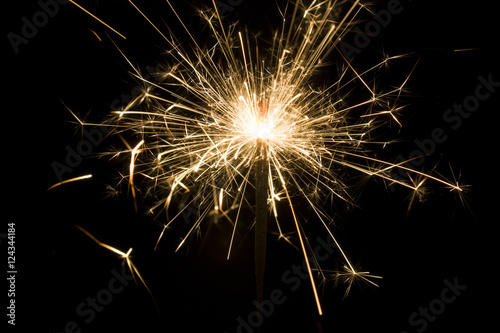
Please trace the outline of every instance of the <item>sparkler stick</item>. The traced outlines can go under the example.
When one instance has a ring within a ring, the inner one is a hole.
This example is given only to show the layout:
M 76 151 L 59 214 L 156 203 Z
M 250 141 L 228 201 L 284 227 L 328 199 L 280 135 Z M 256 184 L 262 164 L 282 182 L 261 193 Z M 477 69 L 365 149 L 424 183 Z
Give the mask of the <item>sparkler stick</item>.
M 255 215 L 256 219 L 255 228 L 255 263 L 256 285 L 257 302 L 260 312 L 263 299 L 263 292 L 266 252 L 267 228 L 267 212 L 268 184 L 269 170 L 267 152 L 267 144 L 264 138 L 257 139 L 257 160 L 255 164 L 255 180 L 256 184 L 255 207 Z M 264 100 L 259 103 L 260 109 L 260 118 L 261 126 L 266 126 L 267 120 L 268 107 L 267 102 Z

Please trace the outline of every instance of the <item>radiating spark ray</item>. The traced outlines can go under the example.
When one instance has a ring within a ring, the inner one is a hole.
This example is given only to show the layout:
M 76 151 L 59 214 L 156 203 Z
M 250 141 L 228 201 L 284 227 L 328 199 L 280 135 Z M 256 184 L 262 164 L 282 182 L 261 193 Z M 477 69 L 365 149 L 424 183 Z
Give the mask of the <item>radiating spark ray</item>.
M 462 191 L 462 189 L 458 186 L 436 177 L 430 175 L 423 172 L 406 167 L 405 168 L 402 164 L 406 163 L 407 161 L 402 162 L 398 164 L 394 164 L 377 159 L 366 156 L 364 156 L 357 154 L 351 153 L 344 151 L 340 151 L 334 150 L 332 151 L 342 152 L 340 153 L 345 154 L 365 159 L 374 161 L 388 165 L 392 166 L 394 168 L 399 168 L 403 170 L 423 176 L 428 177 L 428 178 L 441 183 L 450 187 L 455 190 Z
M 158 312 L 159 310 L 157 303 L 151 291 L 142 276 L 139 272 L 137 268 L 130 259 L 130 255 L 132 251 L 131 247 L 126 253 L 115 248 L 107 244 L 101 242 L 95 237 L 90 233 L 82 227 L 76 224 L 75 223 L 75 227 L 76 227 L 90 238 L 100 246 L 120 255 L 124 259 L 126 260 L 127 264 L 135 282 L 135 275 L 137 275 L 144 286 L 152 298 L 153 301 Z
M 285 187 L 285 191 L 290 207 L 299 239 L 301 247 L 303 253 L 307 268 L 310 281 L 317 307 L 319 315 L 322 315 L 323 313 L 321 305 L 316 287 L 312 273 L 311 267 L 309 261 L 302 236 L 302 232 L 301 232 L 295 212 L 293 208 L 293 205 L 289 196 L 288 192 Z
M 65 180 L 52 185 L 45 191 L 48 191 L 58 186 L 68 183 L 81 180 L 88 179 L 92 177 L 92 174 L 88 174 L 86 175 L 80 176 Z
M 135 161 L 138 153 L 138 149 L 144 144 L 144 140 L 142 140 L 131 150 L 131 155 L 129 167 L 129 184 L 131 191 L 134 203 L 134 207 L 136 212 L 138 211 L 136 196 L 134 182 L 134 177 Z
M 234 225 L 230 241 L 227 257 L 226 259 L 229 260 L 231 252 L 233 245 L 235 234 L 239 218 L 240 212 L 242 206 L 241 202 L 239 203 L 237 214 L 234 223 Z M 242 202 L 244 198 L 244 194 L 246 190 L 246 187 L 248 183 L 248 178 L 251 170 L 250 167 L 245 177 L 244 183 L 241 196 L 241 197 Z
M 155 24 L 153 24 L 151 20 L 134 4 L 131 0 L 129 0 L 129 3 L 141 14 L 154 29 L 168 42 L 169 42 L 168 38 L 162 33 L 160 29 L 157 28 Z
M 74 1 L 73 0 L 69 0 L 69 2 L 70 2 L 83 11 L 95 19 L 102 24 L 115 33 L 124 39 L 126 39 L 126 37 L 110 26 L 96 16 Z
M 102 41 L 101 37 L 94 31 L 95 30 L 89 29 L 96 37 L 100 43 L 101 41 L 102 43 Z

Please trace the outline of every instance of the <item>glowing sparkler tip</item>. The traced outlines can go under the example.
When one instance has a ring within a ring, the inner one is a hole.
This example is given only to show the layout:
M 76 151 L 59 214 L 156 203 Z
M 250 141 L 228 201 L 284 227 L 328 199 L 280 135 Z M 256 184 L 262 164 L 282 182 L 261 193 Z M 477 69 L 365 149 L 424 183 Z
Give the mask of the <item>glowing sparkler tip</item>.
M 256 137 L 262 139 L 269 139 L 270 137 L 270 127 L 267 125 L 262 125 L 257 127 L 255 134 Z

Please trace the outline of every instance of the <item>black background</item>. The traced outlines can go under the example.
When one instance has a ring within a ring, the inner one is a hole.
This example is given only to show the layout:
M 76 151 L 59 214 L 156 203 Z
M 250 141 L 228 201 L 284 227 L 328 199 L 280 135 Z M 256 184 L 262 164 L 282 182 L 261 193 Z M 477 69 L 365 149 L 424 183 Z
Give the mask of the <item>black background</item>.
M 61 186 L 50 191 L 45 190 L 58 180 L 51 165 L 55 160 L 64 163 L 67 146 L 76 147 L 82 138 L 74 119 L 62 103 L 89 121 L 101 122 L 113 102 L 137 84 L 128 76 L 129 65 L 105 35 L 108 34 L 138 67 L 155 66 L 167 46 L 160 36 L 126 1 L 78 1 L 127 37 L 124 41 L 71 4 L 61 5 L 57 14 L 16 54 L 5 36 L 4 43 L 2 137 L 2 153 L 4 221 L 1 232 L 5 233 L 7 222 L 16 222 L 17 261 L 16 328 L 31 327 L 41 332 L 62 332 L 67 322 L 76 321 L 83 332 L 133 332 L 236 332 L 238 315 L 244 318 L 254 309 L 253 236 L 240 240 L 229 262 L 225 259 L 229 234 L 225 228 L 210 230 L 203 242 L 195 238 L 186 249 L 174 253 L 180 234 L 171 230 L 156 252 L 152 250 L 160 231 L 143 208 L 137 215 L 126 190 L 117 197 L 106 198 L 107 185 L 116 185 L 121 165 L 104 159 L 86 158 L 67 178 L 93 173 L 93 179 Z M 406 214 L 409 192 L 398 188 L 395 192 L 387 191 L 382 182 L 368 181 L 359 197 L 359 208 L 348 210 L 339 207 L 336 232 L 353 261 L 374 274 L 384 276 L 379 288 L 357 288 L 343 301 L 344 286 L 327 285 L 321 288 L 324 316 L 318 317 L 308 280 L 292 293 L 280 276 L 293 265 L 303 262 L 300 253 L 270 234 L 266 290 L 282 289 L 287 299 L 264 323 L 264 331 L 339 332 L 417 332 L 408 322 L 408 316 L 441 295 L 444 278 L 467 286 L 467 290 L 427 327 L 426 332 L 454 332 L 472 324 L 475 330 L 495 328 L 497 249 L 494 234 L 498 220 L 497 132 L 498 92 L 484 102 L 457 130 L 452 130 L 441 120 L 444 111 L 473 93 L 480 75 L 500 81 L 498 62 L 498 19 L 493 2 L 402 1 L 405 8 L 357 58 L 359 66 L 379 62 L 381 49 L 390 54 L 415 53 L 399 67 L 390 68 L 387 84 L 420 60 L 408 84 L 412 94 L 403 116 L 402 143 L 388 153 L 406 156 L 416 147 L 412 140 L 427 138 L 434 127 L 444 127 L 449 137 L 426 161 L 424 169 L 430 170 L 439 159 L 438 172 L 451 179 L 448 162 L 466 185 L 471 185 L 465 209 L 454 194 L 434 183 L 429 200 Z M 133 259 L 158 301 L 160 315 L 143 285 L 130 284 L 88 324 L 75 311 L 78 305 L 108 286 L 113 269 L 121 272 L 122 260 L 74 228 L 74 223 L 84 227 L 102 241 L 124 251 L 133 248 Z M 281 23 L 273 3 L 245 0 L 224 18 L 224 24 L 237 21 L 264 32 Z M 136 1 L 163 31 L 167 31 L 162 19 L 187 46 L 188 38 L 165 1 Z M 20 32 L 23 15 L 29 18 L 41 8 L 35 1 L 5 10 L 6 32 Z M 206 32 L 194 10 L 203 3 L 172 2 L 188 27 L 200 39 Z M 109 139 L 93 150 L 97 154 L 120 142 Z M 322 234 L 312 227 L 311 243 Z M 452 50 L 470 48 L 476 49 L 457 53 Z M 385 1 L 373 8 L 384 8 Z M 91 30 L 103 38 L 100 42 Z

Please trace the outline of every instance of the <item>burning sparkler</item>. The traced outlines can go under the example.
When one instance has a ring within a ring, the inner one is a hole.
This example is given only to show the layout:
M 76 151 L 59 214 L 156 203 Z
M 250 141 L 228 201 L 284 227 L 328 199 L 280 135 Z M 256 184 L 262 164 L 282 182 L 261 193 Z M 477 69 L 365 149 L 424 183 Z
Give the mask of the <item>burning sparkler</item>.
M 227 244 L 229 260 L 239 225 L 251 222 L 241 217 L 245 208 L 254 210 L 255 246 L 258 299 L 262 300 L 262 289 L 268 216 L 273 217 L 281 239 L 297 247 L 304 256 L 318 311 L 322 311 L 315 283 L 315 273 L 320 267 L 312 267 L 308 246 L 293 197 L 302 196 L 339 249 L 346 270 L 336 275 L 350 286 L 356 278 L 376 284 L 368 278 L 380 278 L 369 273 L 356 270 L 329 227 L 333 219 L 322 209 L 315 199 L 331 196 L 346 202 L 352 202 L 342 171 L 348 169 L 409 188 L 416 193 L 427 178 L 444 184 L 453 190 L 462 191 L 457 184 L 392 163 L 378 159 L 372 152 L 374 146 L 384 147 L 388 142 L 378 142 L 371 138 L 380 123 L 392 122 L 401 127 L 397 114 L 400 109 L 398 102 L 409 76 L 396 88 L 378 90 L 371 79 L 373 72 L 404 56 L 388 56 L 369 69 L 359 72 L 342 56 L 337 47 L 352 26 L 356 17 L 365 7 L 358 1 L 312 1 L 308 4 L 300 0 L 284 7 L 282 26 L 273 36 L 270 50 L 263 51 L 259 38 L 252 39 L 247 32 L 237 31 L 235 26 L 224 27 L 216 10 L 201 12 L 215 40 L 212 47 L 203 49 L 188 28 L 192 49 L 185 50 L 173 35 L 166 35 L 131 1 L 135 8 L 169 44 L 171 66 L 160 75 L 162 80 L 147 79 L 131 63 L 133 74 L 146 88 L 121 110 L 114 110 L 117 133 L 134 132 L 137 138 L 128 148 L 114 154 L 130 154 L 128 182 L 137 211 L 137 188 L 145 185 L 147 192 L 159 198 L 151 210 L 159 221 L 166 216 L 156 247 L 166 230 L 174 225 L 191 203 L 196 202 L 200 213 L 176 249 L 183 247 L 188 238 L 201 229 L 211 212 L 232 225 L 232 235 Z M 337 79 L 326 87 L 318 85 L 316 77 L 330 57 L 338 54 L 342 62 Z M 394 178 L 394 170 L 398 168 L 420 179 L 419 184 Z M 179 211 L 173 204 L 187 193 L 195 193 Z M 279 219 L 280 204 L 291 211 L 292 221 Z M 297 244 L 283 231 L 291 227 L 299 238 Z M 250 198 L 249 193 L 255 193 L 255 202 Z

